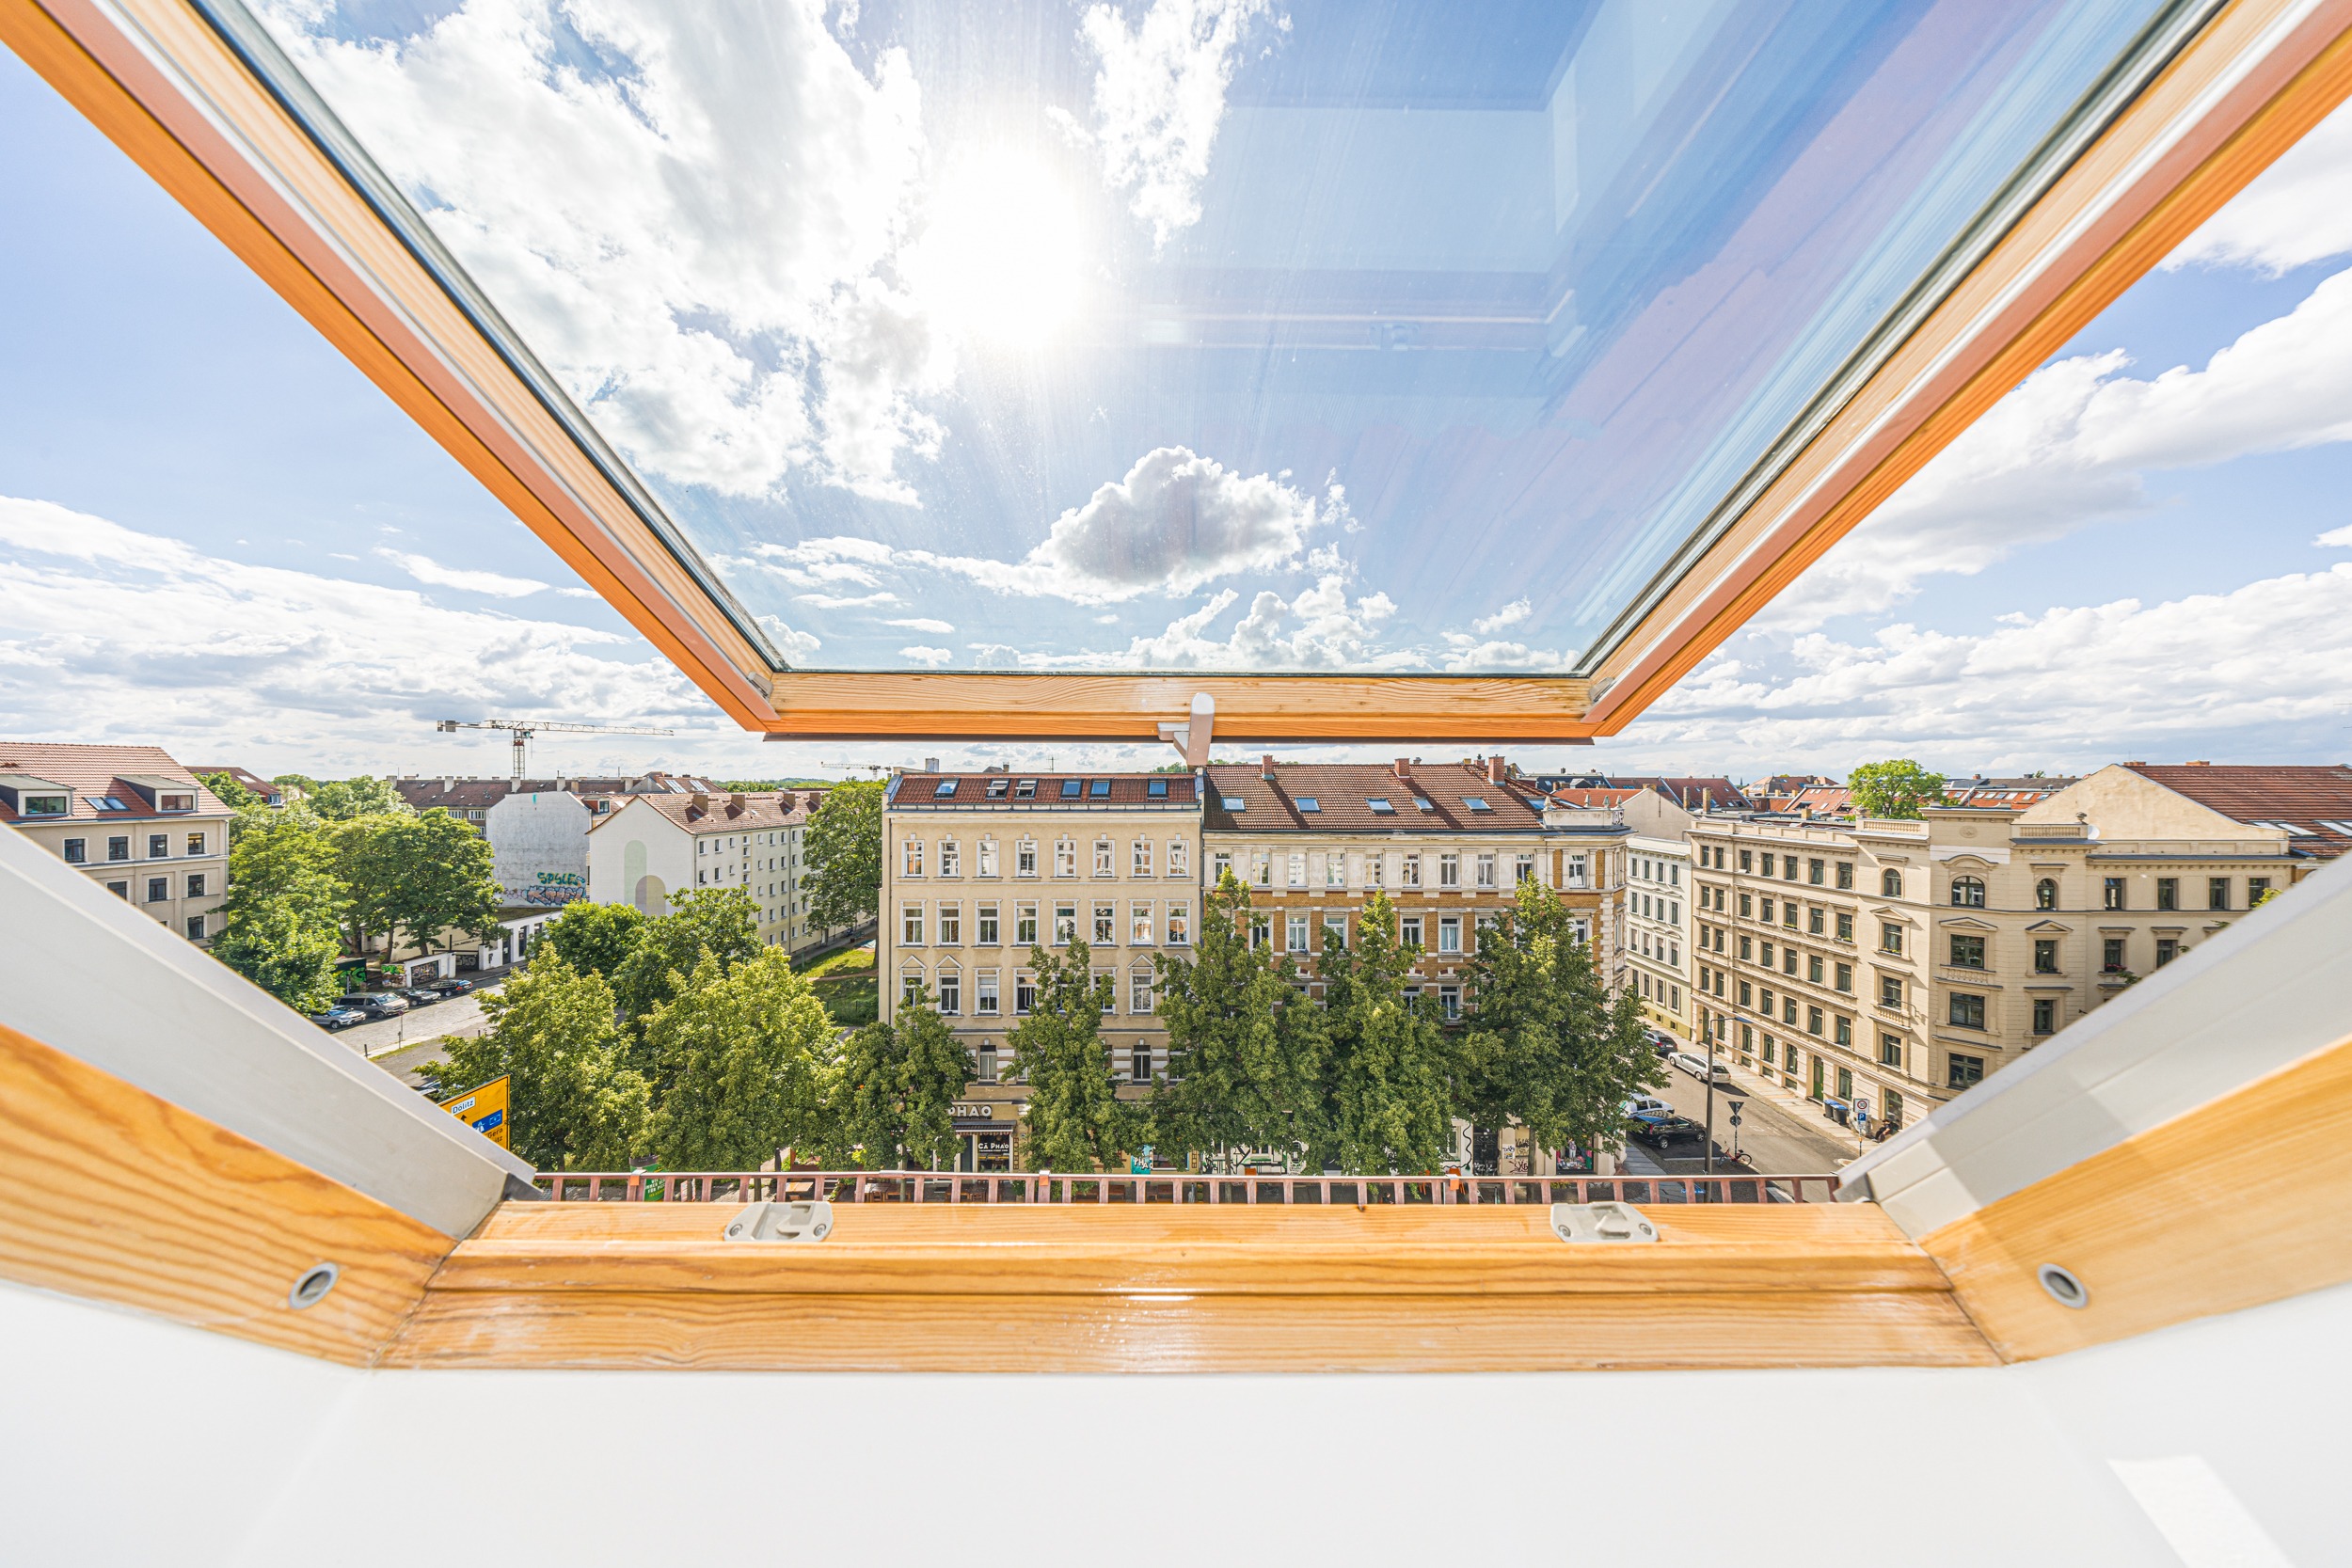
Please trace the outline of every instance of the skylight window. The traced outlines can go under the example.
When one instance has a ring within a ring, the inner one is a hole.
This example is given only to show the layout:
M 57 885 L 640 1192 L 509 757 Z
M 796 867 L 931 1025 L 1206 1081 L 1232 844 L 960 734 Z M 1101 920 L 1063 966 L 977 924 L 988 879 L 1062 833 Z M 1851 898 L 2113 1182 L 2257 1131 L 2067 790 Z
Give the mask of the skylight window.
M 987 783 L 986 799 L 993 800 L 1005 798 L 1010 782 L 999 777 Z
M 109 796 L 86 798 L 87 802 L 95 810 L 105 811 L 123 811 L 128 809 L 122 800 L 116 797 Z
M 953 779 L 942 781 L 934 789 L 934 799 L 948 798 L 956 795 L 960 781 Z
M 1107 799 L 1111 792 L 1111 781 L 1107 779 L 1098 779 L 1091 782 L 1089 792 L 1090 798 L 1099 799 Z
M 1168 781 L 1164 778 L 1155 778 L 1148 782 L 1148 797 L 1154 799 L 1166 799 L 1168 794 Z
M 1076 799 L 1082 794 L 1082 781 L 1075 779 L 1066 779 L 1061 783 L 1060 795 L 1062 799 Z
M 1297 810 L 1302 813 L 1319 813 L 1320 808 L 1318 799 L 1310 797 L 1301 797 L 1296 799 L 1295 802 Z
M 1477 797 L 1464 797 L 1465 807 L 1473 812 L 1488 812 L 1492 809 L 1485 799 Z
M 2319 819 L 2318 825 L 2334 833 L 2346 836 L 2352 836 L 2352 822 L 2342 819 Z
M 1014 791 L 1014 799 L 1031 799 L 1035 796 L 1039 781 L 1032 779 L 1025 779 L 1019 782 Z
M 1247 803 L 1243 797 L 1229 796 L 1222 797 L 1223 809 L 1230 813 L 1245 812 Z
M 1432 802 L 1425 798 L 1414 797 L 1414 805 L 1422 813 L 1434 813 L 1436 808 Z
M 1370 810 L 1375 814 L 1384 815 L 1393 815 L 1394 808 L 1388 798 L 1368 798 L 1367 804 Z

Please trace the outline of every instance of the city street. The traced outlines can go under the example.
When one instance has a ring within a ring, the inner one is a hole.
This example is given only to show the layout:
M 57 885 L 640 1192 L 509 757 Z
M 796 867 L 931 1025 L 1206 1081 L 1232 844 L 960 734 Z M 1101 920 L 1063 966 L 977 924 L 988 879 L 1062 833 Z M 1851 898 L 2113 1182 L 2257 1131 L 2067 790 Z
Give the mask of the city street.
M 1836 1171 L 1858 1157 L 1853 1134 L 1813 1112 L 1793 1110 L 1766 1098 L 1734 1067 L 1732 1085 L 1717 1085 L 1715 1091 L 1714 1143 L 1727 1150 L 1733 1147 L 1735 1130 L 1740 1148 L 1750 1157 L 1753 1168 L 1765 1174 L 1818 1174 Z M 1667 1086 L 1659 1094 L 1681 1114 L 1704 1124 L 1708 1092 L 1703 1081 L 1667 1064 Z M 1697 1170 L 1703 1150 L 1694 1144 L 1676 1145 L 1672 1161 L 1661 1162 L 1661 1150 L 1636 1144 L 1628 1148 L 1629 1168 L 1638 1168 L 1637 1162 L 1661 1165 L 1663 1170 L 1679 1173 Z M 1729 1126 L 1729 1100 L 1742 1101 L 1742 1125 L 1736 1130 Z
M 414 1069 L 438 1057 L 437 1041 L 444 1036 L 469 1037 L 484 1033 L 488 1024 L 481 1006 L 483 989 L 392 1018 L 373 1022 L 338 1032 L 330 1037 L 347 1048 L 363 1054 L 415 1087 Z M 504 976 L 502 971 L 493 976 L 489 990 Z

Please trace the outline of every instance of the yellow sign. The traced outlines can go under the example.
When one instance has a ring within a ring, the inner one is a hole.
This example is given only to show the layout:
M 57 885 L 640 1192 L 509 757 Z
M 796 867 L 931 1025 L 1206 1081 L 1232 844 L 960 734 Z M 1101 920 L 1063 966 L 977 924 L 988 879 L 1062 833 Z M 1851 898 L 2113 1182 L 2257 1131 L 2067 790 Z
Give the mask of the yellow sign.
M 441 1107 L 490 1139 L 502 1148 L 509 1148 L 509 1077 L 502 1076 L 440 1103 Z

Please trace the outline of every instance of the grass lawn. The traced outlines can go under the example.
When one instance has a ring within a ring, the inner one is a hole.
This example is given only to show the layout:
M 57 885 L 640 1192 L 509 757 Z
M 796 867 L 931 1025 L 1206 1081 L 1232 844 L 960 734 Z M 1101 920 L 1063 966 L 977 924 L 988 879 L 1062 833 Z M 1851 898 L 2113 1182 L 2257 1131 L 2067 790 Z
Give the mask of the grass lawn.
M 877 1022 L 879 1010 L 878 981 L 869 974 L 859 977 L 826 980 L 816 987 L 817 993 L 834 1022 L 844 1027 L 853 1027 Z
M 871 977 L 876 964 L 876 942 L 869 939 L 866 942 L 828 953 L 802 972 L 812 980 L 833 977 Z

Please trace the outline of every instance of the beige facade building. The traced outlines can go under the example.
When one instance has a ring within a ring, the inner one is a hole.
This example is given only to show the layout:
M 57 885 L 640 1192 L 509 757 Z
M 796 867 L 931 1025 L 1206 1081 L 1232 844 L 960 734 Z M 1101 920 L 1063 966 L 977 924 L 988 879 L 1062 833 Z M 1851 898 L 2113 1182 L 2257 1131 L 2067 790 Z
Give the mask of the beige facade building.
M 811 922 L 801 880 L 805 868 L 803 841 L 809 818 L 822 800 L 821 790 L 743 793 L 643 793 L 606 798 L 613 810 L 587 818 L 587 895 L 596 902 L 628 904 L 652 916 L 670 913 L 672 895 L 696 888 L 741 888 L 758 902 L 758 934 L 763 944 L 798 952 L 824 942 L 832 933 Z
M 0 820 L 191 942 L 206 946 L 220 929 L 219 908 L 227 890 L 230 810 L 185 768 L 159 748 L 0 741 Z
M 902 772 L 885 793 L 880 941 L 881 1016 L 887 1022 L 910 999 L 926 993 L 976 1059 L 978 1081 L 956 1123 L 964 1136 L 963 1169 L 1010 1169 L 1011 1140 L 1026 1088 L 999 1076 L 1011 1063 L 1006 1035 L 1029 1010 L 1034 997 L 1031 947 L 1060 954 L 1077 941 L 1088 945 L 1092 971 L 1112 983 L 1113 1000 L 1101 1027 L 1114 1070 L 1136 1096 L 1167 1067 L 1167 1035 L 1156 1020 L 1154 953 L 1189 951 L 1197 933 L 1202 875 L 1200 779 L 1195 774 L 993 772 L 957 774 Z

